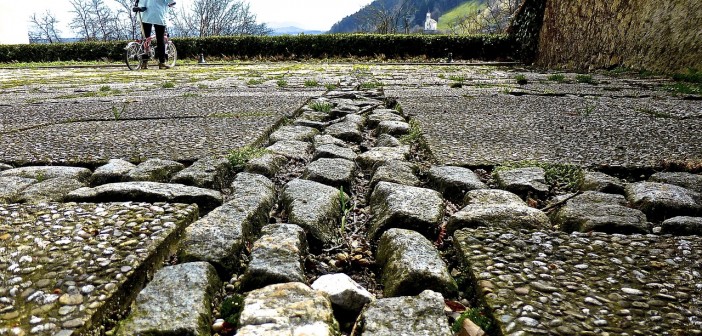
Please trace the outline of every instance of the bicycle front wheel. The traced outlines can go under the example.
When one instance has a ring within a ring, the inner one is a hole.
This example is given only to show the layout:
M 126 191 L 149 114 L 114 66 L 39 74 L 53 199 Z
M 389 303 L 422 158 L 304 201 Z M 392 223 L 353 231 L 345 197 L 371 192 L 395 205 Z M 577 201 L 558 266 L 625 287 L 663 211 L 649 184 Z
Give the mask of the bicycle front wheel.
M 136 42 L 130 42 L 125 48 L 125 62 L 127 66 L 130 70 L 139 70 L 141 66 L 141 61 L 140 44 Z
M 166 64 L 171 67 L 174 67 L 176 63 L 177 57 L 177 50 L 173 42 L 169 40 L 166 44 L 165 52 L 166 54 Z

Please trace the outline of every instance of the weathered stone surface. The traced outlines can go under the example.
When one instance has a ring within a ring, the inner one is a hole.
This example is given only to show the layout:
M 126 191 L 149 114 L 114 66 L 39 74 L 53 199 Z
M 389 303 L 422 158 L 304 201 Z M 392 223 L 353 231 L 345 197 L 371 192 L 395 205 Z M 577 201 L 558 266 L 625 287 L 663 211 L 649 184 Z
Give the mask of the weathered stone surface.
M 268 221 L 269 212 L 276 201 L 275 184 L 263 176 L 249 173 L 238 173 L 232 184 L 232 199 L 211 212 L 187 228 L 185 234 L 179 259 L 187 261 L 207 261 L 214 265 L 221 274 L 228 276 L 240 268 L 239 261 L 239 255 L 246 243 L 252 240 L 254 236 Z
M 407 122 L 401 121 L 383 121 L 378 124 L 376 131 L 376 135 L 383 134 L 388 134 L 394 136 L 399 136 L 407 134 L 410 130 L 410 126 Z
M 347 147 L 347 143 L 343 140 L 334 137 L 330 135 L 325 134 L 323 135 L 319 135 L 315 136 L 313 141 L 314 143 L 315 148 L 319 147 L 323 145 L 334 145 L 342 147 Z
M 306 109 L 306 108 L 307 107 L 303 108 L 303 112 L 300 117 L 300 119 L 305 119 L 310 121 L 319 122 L 323 122 L 327 121 L 330 117 L 328 113 L 319 111 L 315 111 L 310 109 Z
M 548 229 L 551 227 L 549 219 L 543 211 L 525 205 L 516 203 L 508 204 L 501 204 L 469 204 L 451 216 L 446 227 L 447 233 L 451 234 L 455 231 L 464 228 L 471 228 L 480 226 L 491 227 L 508 227 L 516 229 Z
M 331 144 L 323 144 L 316 147 L 313 159 L 328 158 L 339 158 L 348 160 L 353 161 L 356 159 L 357 155 L 352 149 Z
M 649 181 L 653 182 L 657 182 L 675 185 L 700 193 L 702 193 L 702 175 L 698 174 L 694 174 L 682 172 L 661 172 L 650 175 Z
M 384 181 L 411 186 L 419 186 L 421 182 L 415 173 L 418 170 L 415 164 L 405 161 L 392 160 L 382 163 L 375 171 L 371 179 L 370 188 L 372 190 L 374 189 L 378 182 Z
M 372 148 L 366 152 L 359 155 L 357 161 L 361 167 L 361 168 L 366 170 L 374 168 L 379 164 L 387 162 L 392 160 L 405 161 L 409 155 L 410 151 L 409 146 L 401 146 L 399 147 L 376 147 Z
M 398 147 L 402 145 L 402 144 L 398 139 L 391 135 L 387 134 L 381 134 L 377 137 L 375 145 L 377 147 Z
M 130 314 L 119 326 L 116 336 L 151 335 L 175 335 L 200 336 L 210 335 L 211 315 L 211 305 L 215 294 L 220 284 L 216 271 L 211 265 L 205 262 L 196 262 L 164 267 L 155 274 L 154 278 L 138 295 L 135 303 Z
M 351 312 L 357 315 L 366 304 L 376 299 L 375 296 L 369 292 L 346 274 L 341 273 L 335 274 L 327 274 L 320 277 L 310 286 L 314 289 L 326 293 L 329 297 L 333 305 L 341 309 L 346 312 Z
M 354 143 L 360 143 L 363 139 L 360 125 L 354 122 L 344 121 L 345 122 L 336 123 L 329 126 L 325 129 L 325 133 L 334 137 L 342 140 L 347 141 Z
M 252 159 L 247 162 L 245 166 L 245 171 L 251 173 L 263 175 L 268 177 L 272 177 L 286 164 L 288 160 L 285 156 L 277 154 L 267 153 L 257 158 Z
M 657 220 L 669 218 L 677 216 L 694 216 L 702 211 L 702 196 L 698 193 L 675 185 L 652 182 L 639 182 L 627 185 L 625 189 L 627 200 L 636 207 L 642 211 L 652 220 Z
M 677 237 L 650 235 L 624 235 L 596 232 L 580 233 L 484 228 L 458 230 L 453 236 L 458 256 L 476 280 L 476 294 L 483 298 L 495 317 L 496 327 L 495 334 L 508 335 L 579 335 L 600 335 L 605 329 L 620 335 L 651 335 L 678 332 L 685 334 L 685 330 L 699 329 L 696 323 L 700 294 L 690 286 L 702 282 L 702 266 L 699 262 L 702 240 L 697 237 Z M 675 314 L 669 314 L 667 309 L 673 306 Z
M 271 285 L 249 292 L 244 301 L 244 306 L 239 319 L 240 327 L 236 335 L 241 336 L 297 335 L 332 336 L 339 333 L 338 324 L 334 318 L 331 303 L 326 295 L 313 289 L 302 283 L 284 283 Z
M 346 115 L 345 117 L 345 121 L 348 122 L 357 124 L 361 128 L 365 126 L 366 122 L 366 118 L 361 115 L 353 114 L 351 115 Z
M 627 202 L 622 195 L 602 193 L 593 191 L 588 191 L 569 200 L 557 211 L 553 213 L 551 217 L 553 224 L 559 226 L 561 230 L 568 232 L 576 231 L 583 232 L 597 231 L 601 232 L 629 234 L 632 233 L 650 233 L 650 228 L 647 222 L 646 215 L 641 211 L 624 206 Z
M 432 188 L 442 193 L 447 199 L 456 200 L 462 200 L 468 191 L 476 189 L 487 189 L 488 187 L 473 171 L 467 168 L 452 166 L 435 166 L 429 169 L 428 174 L 429 182 Z
M 285 185 L 282 192 L 282 204 L 285 210 L 288 214 L 288 222 L 299 225 L 309 232 L 308 241 L 311 243 L 328 243 L 332 242 L 338 238 L 339 219 L 341 215 L 341 211 L 339 206 L 340 198 L 338 189 L 313 181 L 298 179 L 294 179 Z M 343 198 L 348 199 L 347 194 Z
M 3 171 L 8 170 L 14 168 L 13 166 L 12 166 L 4 163 L 0 163 L 0 171 Z
M 307 142 L 292 140 L 282 140 L 266 148 L 266 149 L 275 154 L 281 155 L 293 159 L 308 160 L 313 152 L 313 147 L 311 143 Z
M 537 167 L 528 167 L 526 168 L 518 168 L 506 170 L 498 170 L 495 175 L 499 187 L 520 195 L 525 195 L 530 192 L 538 194 L 543 194 L 548 192 L 549 188 L 545 180 L 545 173 L 544 169 Z
M 92 173 L 89 169 L 79 167 L 57 166 L 28 166 L 0 171 L 0 177 L 9 176 L 16 176 L 35 179 L 41 181 L 48 179 L 60 177 L 72 178 L 84 182 L 88 180 Z
M 344 159 L 336 159 L 322 158 L 310 163 L 306 168 L 303 174 L 303 178 L 331 186 L 335 188 L 344 187 L 345 190 L 349 191 L 355 177 L 356 165 L 353 161 L 351 161 Z
M 372 193 L 370 202 L 372 217 L 368 235 L 373 239 L 377 239 L 387 230 L 393 228 L 411 229 L 419 232 L 428 237 L 435 237 L 444 213 L 444 202 L 439 193 L 433 190 L 385 182 L 379 182 Z
M 368 119 L 368 126 L 371 128 L 375 128 L 382 122 L 386 121 L 390 121 L 405 122 L 405 119 L 396 112 L 398 111 L 387 109 L 379 109 L 368 115 L 367 121 Z
M 683 235 L 695 235 L 702 236 L 702 217 L 677 216 L 677 217 L 670 218 L 662 222 L 661 227 L 661 234 Z
M 25 189 L 33 184 L 39 182 L 35 179 L 16 176 L 0 176 L 0 203 L 15 203 L 18 199 L 20 193 Z
M 32 185 L 22 191 L 18 198 L 20 202 L 32 203 L 53 202 L 62 202 L 67 194 L 86 185 L 86 183 L 71 178 L 59 177 L 46 180 Z
M 172 183 L 178 183 L 197 187 L 217 190 L 221 190 L 226 187 L 231 183 L 234 174 L 232 165 L 227 158 L 221 157 L 207 157 L 198 160 L 188 167 L 178 172 L 171 180 Z
M 583 177 L 583 181 L 580 189 L 584 191 L 596 191 L 606 193 L 624 194 L 625 181 L 609 175 L 599 172 L 585 172 Z
M 502 204 L 525 205 L 527 204 L 517 195 L 511 192 L 499 189 L 476 189 L 467 192 L 464 197 L 463 204 L 468 205 L 491 205 Z
M 119 182 L 127 182 L 129 172 L 137 166 L 125 160 L 117 159 L 110 159 L 108 163 L 95 169 L 95 170 L 90 178 L 90 185 L 94 186 L 103 184 Z
M 408 296 L 380 299 L 370 303 L 362 313 L 355 327 L 356 332 L 353 336 L 387 336 L 392 335 L 415 336 L 448 336 L 452 335 L 447 318 L 444 313 L 444 297 L 439 293 L 428 290 L 416 296 Z
M 307 142 L 311 142 L 316 135 L 320 132 L 314 128 L 305 126 L 282 126 L 277 130 L 272 133 L 269 138 L 269 143 L 272 144 L 282 140 L 294 140 Z
M 253 245 L 249 263 L 241 280 L 243 289 L 247 291 L 264 287 L 271 284 L 289 282 L 297 282 L 306 283 L 303 263 L 307 250 L 305 231 L 300 227 L 293 224 L 271 224 L 263 227 L 261 237 Z
M 111 202 L 132 201 L 155 202 L 166 202 L 183 203 L 187 204 L 196 203 L 202 212 L 207 212 L 222 204 L 223 200 L 222 194 L 217 191 L 201 188 L 176 184 L 169 184 L 154 182 L 127 182 L 107 184 L 91 188 L 87 187 L 81 188 L 71 192 L 66 196 L 66 201 L 87 202 Z
M 313 128 L 317 130 L 322 130 L 327 126 L 327 122 L 307 119 L 303 116 L 299 118 L 298 118 L 293 121 L 293 125 L 296 126 L 306 127 Z
M 140 181 L 159 182 L 166 183 L 178 172 L 184 169 L 184 165 L 176 161 L 159 159 L 148 159 L 138 165 L 128 173 L 128 179 L 131 181 Z
M 379 240 L 376 260 L 382 268 L 381 280 L 384 287 L 384 296 L 389 297 L 407 295 L 416 295 L 427 289 L 451 296 L 457 292 L 457 284 L 449 273 L 446 263 L 442 259 L 438 251 L 430 241 L 416 231 L 400 229 L 390 229 L 384 232 Z
M 361 110 L 359 106 L 353 105 L 349 103 L 339 103 L 337 106 L 330 111 L 330 115 L 336 118 L 342 117 L 348 115 L 357 113 Z

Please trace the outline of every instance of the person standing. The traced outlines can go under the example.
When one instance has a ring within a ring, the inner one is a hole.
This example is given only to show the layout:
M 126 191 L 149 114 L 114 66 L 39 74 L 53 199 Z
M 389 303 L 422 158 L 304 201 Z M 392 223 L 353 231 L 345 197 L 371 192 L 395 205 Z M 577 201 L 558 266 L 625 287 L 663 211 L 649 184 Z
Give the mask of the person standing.
M 175 2 L 171 0 L 141 0 L 143 7 L 139 6 L 140 0 L 136 0 L 134 10 L 136 12 L 142 11 L 142 15 L 141 19 L 145 39 L 151 36 L 152 27 L 155 28 L 157 42 L 156 55 L 159 60 L 159 69 L 169 69 L 170 66 L 166 64 L 165 45 L 164 36 L 167 23 L 166 20 L 166 14 L 168 7 L 175 5 Z M 143 56 L 146 57 L 142 60 L 141 69 L 147 69 L 148 56 Z

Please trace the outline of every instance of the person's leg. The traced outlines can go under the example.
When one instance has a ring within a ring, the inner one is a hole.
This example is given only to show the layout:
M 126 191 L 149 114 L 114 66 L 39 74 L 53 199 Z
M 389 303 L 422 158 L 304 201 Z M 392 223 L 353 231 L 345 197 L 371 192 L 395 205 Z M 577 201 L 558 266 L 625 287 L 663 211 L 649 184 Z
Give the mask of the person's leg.
M 149 23 L 142 23 L 143 28 L 145 36 L 142 38 L 146 39 L 146 38 L 150 37 L 153 25 Z M 148 64 L 149 54 L 147 53 L 142 56 L 142 62 L 141 67 L 142 69 L 146 69 Z
M 159 25 L 155 25 L 155 29 L 157 41 L 157 45 L 156 54 L 159 60 L 159 63 L 164 63 L 166 62 L 165 51 L 165 43 L 164 38 L 165 30 L 165 26 Z

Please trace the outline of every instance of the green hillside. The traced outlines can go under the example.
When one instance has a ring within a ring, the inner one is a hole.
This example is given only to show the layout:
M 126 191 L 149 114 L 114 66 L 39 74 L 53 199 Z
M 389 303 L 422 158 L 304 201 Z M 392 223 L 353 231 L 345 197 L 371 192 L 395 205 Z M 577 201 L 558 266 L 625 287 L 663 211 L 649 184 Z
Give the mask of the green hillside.
M 483 0 L 469 0 L 454 8 L 444 14 L 439 18 L 438 23 L 438 30 L 449 30 L 454 24 L 458 19 L 464 18 L 468 16 L 475 16 L 478 11 L 484 9 L 486 5 Z

